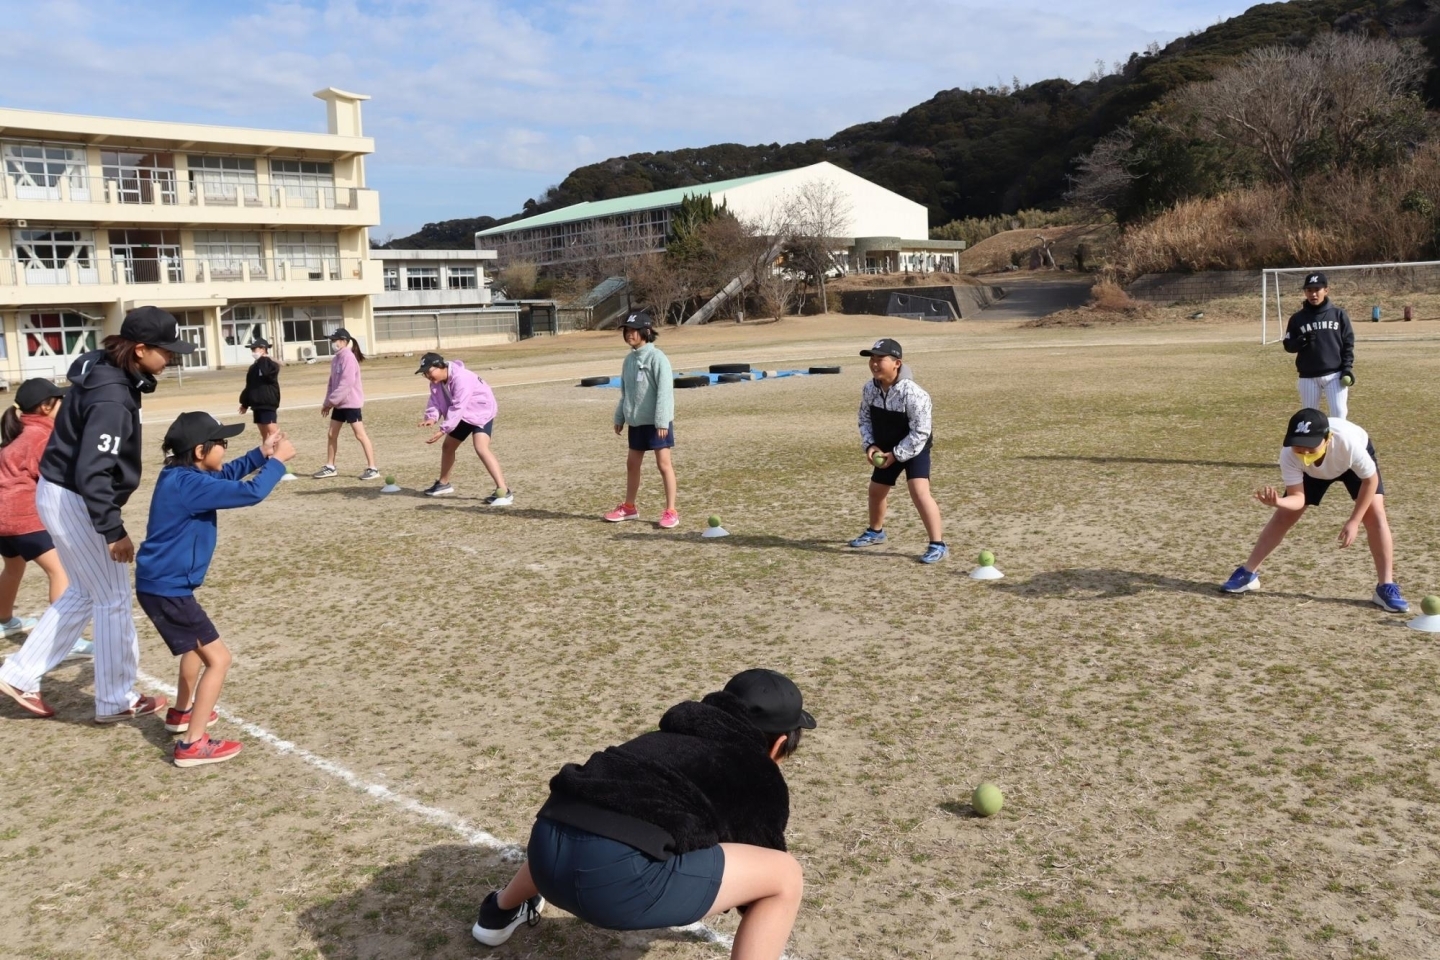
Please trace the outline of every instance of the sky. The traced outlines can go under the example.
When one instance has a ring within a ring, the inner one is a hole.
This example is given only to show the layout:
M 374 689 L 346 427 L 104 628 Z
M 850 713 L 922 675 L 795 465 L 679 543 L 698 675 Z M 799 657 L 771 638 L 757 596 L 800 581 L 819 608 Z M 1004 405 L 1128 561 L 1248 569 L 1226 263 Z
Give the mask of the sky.
M 383 225 L 371 232 L 378 239 L 409 234 L 428 221 L 514 213 L 577 166 L 621 155 L 730 142 L 756 144 L 822 138 L 854 124 L 895 115 L 942 90 L 1063 78 L 1079 81 L 1106 64 L 1244 12 L 1250 3 L 1227 0 L 1068 0 L 1064 3 L 864 0 L 527 0 L 314 0 L 310 2 L 49 0 L 0 0 L 6 50 L 0 60 L 0 106 L 60 112 L 324 132 L 325 106 L 310 95 L 328 86 L 365 94 L 364 133 L 375 140 L 376 152 L 367 162 L 367 182 L 381 194 Z

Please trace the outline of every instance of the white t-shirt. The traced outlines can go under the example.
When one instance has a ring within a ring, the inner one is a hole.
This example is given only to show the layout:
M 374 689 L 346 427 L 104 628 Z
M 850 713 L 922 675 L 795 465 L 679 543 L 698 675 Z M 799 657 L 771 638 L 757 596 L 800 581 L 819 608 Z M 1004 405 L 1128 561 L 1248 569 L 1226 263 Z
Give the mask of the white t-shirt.
M 1368 434 L 1360 427 L 1346 420 L 1334 419 L 1330 421 L 1330 436 L 1329 445 L 1323 459 L 1314 466 L 1306 467 L 1290 447 L 1283 447 L 1279 460 L 1283 483 L 1288 487 L 1302 484 L 1304 474 L 1323 480 L 1332 480 L 1353 469 L 1357 477 L 1363 480 L 1377 473 L 1377 465 L 1366 449 L 1369 442 Z

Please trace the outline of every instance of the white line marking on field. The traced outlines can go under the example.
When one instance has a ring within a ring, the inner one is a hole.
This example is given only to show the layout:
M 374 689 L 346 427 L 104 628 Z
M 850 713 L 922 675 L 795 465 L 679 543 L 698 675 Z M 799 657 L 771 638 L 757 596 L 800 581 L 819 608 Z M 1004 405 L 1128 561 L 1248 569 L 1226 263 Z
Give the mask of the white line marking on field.
M 496 851 L 506 863 L 520 863 L 525 857 L 525 850 L 518 845 L 505 843 L 493 835 L 472 825 L 462 817 L 449 811 L 426 804 L 381 785 L 367 781 L 347 768 L 307 750 L 217 705 L 216 712 L 222 719 L 237 726 L 251 737 L 267 744 L 283 755 L 293 756 L 372 798 L 395 806 L 433 824 L 447 829 L 461 837 L 470 845 Z M 676 929 L 688 933 L 701 941 L 729 948 L 733 945 L 733 937 L 715 930 L 700 922 Z M 175 687 L 139 671 L 138 680 L 147 686 L 162 691 L 173 700 L 177 692 Z

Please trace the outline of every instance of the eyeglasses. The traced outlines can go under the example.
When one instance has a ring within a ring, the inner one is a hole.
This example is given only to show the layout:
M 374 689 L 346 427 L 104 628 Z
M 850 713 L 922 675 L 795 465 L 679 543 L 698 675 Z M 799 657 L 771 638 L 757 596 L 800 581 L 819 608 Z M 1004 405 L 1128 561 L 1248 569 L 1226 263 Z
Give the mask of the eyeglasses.
M 211 441 L 213 444 L 217 445 L 221 448 L 224 449 L 228 448 L 228 439 L 222 439 Z

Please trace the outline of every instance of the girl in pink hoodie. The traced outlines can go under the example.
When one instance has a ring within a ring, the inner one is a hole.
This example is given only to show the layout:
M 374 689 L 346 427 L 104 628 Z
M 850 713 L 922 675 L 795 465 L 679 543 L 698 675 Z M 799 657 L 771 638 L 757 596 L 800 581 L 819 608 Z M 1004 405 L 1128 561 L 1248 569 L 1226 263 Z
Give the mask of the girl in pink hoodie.
M 43 377 L 26 380 L 16 392 L 14 404 L 0 418 L 0 555 L 3 559 L 3 570 L 0 574 L 0 630 L 7 639 L 22 636 L 37 624 L 37 619 L 14 616 L 14 604 L 29 561 L 37 563 L 49 578 L 49 600 L 53 604 L 68 587 L 68 580 L 51 537 L 40 520 L 35 501 L 40 459 L 51 435 L 64 391 Z M 87 655 L 91 649 L 91 641 L 79 639 L 70 656 Z
M 381 476 L 376 466 L 373 447 L 362 422 L 362 410 L 364 398 L 359 365 L 365 358 L 359 345 L 345 328 L 341 327 L 329 335 L 333 350 L 331 369 L 326 398 L 321 407 L 321 414 L 330 418 L 327 440 L 327 463 L 311 476 L 317 479 L 330 478 L 338 474 L 335 464 L 340 430 L 343 423 L 349 423 L 367 459 L 367 466 L 358 479 L 371 481 Z
M 417 374 L 425 376 L 431 385 L 429 402 L 420 426 L 427 427 L 439 425 L 437 431 L 425 441 L 432 444 L 443 439 L 439 479 L 423 493 L 434 498 L 454 493 L 450 478 L 458 447 L 467 438 L 471 438 L 476 452 L 495 484 L 495 490 L 483 503 L 494 506 L 507 506 L 513 504 L 513 493 L 508 487 L 497 459 L 491 451 L 490 442 L 497 405 L 491 388 L 459 360 L 446 361 L 440 354 L 431 352 L 423 356 Z

